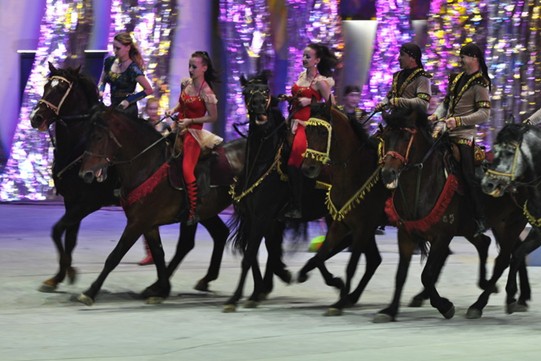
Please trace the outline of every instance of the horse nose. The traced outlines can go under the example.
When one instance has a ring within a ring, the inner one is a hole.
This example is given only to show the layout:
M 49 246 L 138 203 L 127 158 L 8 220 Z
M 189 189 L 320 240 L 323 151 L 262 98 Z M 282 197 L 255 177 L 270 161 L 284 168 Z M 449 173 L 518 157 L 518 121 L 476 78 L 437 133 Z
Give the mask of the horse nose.
M 42 124 L 44 119 L 43 118 L 40 114 L 35 114 L 31 115 L 31 119 L 30 117 L 32 127 L 36 128 Z
M 388 184 L 394 182 L 397 178 L 398 174 L 396 170 L 392 168 L 383 168 L 381 172 L 382 182 L 383 180 L 384 184 Z
M 311 165 L 303 164 L 302 169 L 303 174 L 309 178 L 313 178 L 312 179 L 317 177 L 319 173 L 319 167 L 318 167 L 315 165 Z
M 88 171 L 80 171 L 79 176 L 83 179 L 85 183 L 92 183 L 92 182 L 94 179 L 94 172 L 90 170 L 86 170 Z
M 483 192 L 488 194 L 492 193 L 495 189 L 496 188 L 496 184 L 491 180 L 484 178 L 481 184 L 481 188 Z

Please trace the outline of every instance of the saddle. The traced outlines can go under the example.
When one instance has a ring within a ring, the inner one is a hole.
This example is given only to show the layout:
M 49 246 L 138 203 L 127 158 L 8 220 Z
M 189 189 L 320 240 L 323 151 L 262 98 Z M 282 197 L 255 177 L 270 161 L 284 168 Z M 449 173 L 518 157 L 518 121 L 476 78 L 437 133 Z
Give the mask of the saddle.
M 198 190 L 198 200 L 207 194 L 212 186 L 226 186 L 232 183 L 233 179 L 233 173 L 232 168 L 226 156 L 224 147 L 220 145 L 211 150 L 207 149 L 202 151 L 195 169 L 195 173 Z M 168 174 L 170 185 L 177 190 L 184 190 L 185 186 L 182 174 L 182 153 L 177 157 L 170 158 L 170 166 Z
M 487 158 L 486 156 L 486 152 L 484 148 L 484 147 L 478 145 L 474 145 L 474 165 L 477 167 L 481 167 L 484 163 Z M 456 144 L 451 144 L 451 152 L 454 158 L 457 162 L 460 162 L 460 153 L 458 148 Z

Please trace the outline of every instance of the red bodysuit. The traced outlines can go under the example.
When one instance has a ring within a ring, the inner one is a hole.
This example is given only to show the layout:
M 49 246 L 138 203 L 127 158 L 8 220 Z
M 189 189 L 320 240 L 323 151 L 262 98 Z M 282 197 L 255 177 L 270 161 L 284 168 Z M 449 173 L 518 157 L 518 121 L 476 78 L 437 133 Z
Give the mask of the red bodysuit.
M 293 166 L 298 168 L 301 166 L 303 159 L 303 155 L 307 148 L 307 142 L 304 123 L 310 118 L 310 106 L 308 105 L 297 110 L 293 113 L 292 118 L 297 123 L 290 155 L 288 162 L 288 166 Z M 300 86 L 295 83 L 292 88 L 292 95 L 298 98 L 304 97 L 310 98 L 314 97 L 318 102 L 323 96 L 316 90 L 311 87 L 315 79 L 310 84 L 310 86 L 306 87 Z
M 195 138 L 189 131 L 185 131 L 183 135 L 183 175 L 186 183 L 194 183 L 196 180 L 194 170 L 201 152 L 201 147 Z M 181 119 L 191 118 L 189 119 L 204 117 L 207 111 L 205 103 L 200 95 L 201 89 L 199 90 L 198 95 L 194 96 L 188 95 L 184 88 L 179 97 L 179 104 L 175 111 L 178 111 L 180 120 Z M 196 124 L 193 123 L 188 126 L 189 129 L 196 129 L 200 130 L 203 128 L 203 124 L 198 123 Z M 205 83 L 200 86 L 202 88 Z

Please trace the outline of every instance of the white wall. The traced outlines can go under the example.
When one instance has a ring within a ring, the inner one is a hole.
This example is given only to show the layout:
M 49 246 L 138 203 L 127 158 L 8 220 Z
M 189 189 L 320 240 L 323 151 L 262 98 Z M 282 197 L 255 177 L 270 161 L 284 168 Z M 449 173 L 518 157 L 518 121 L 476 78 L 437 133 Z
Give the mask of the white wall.
M 13 135 L 19 118 L 19 56 L 16 50 L 35 50 L 38 44 L 40 23 L 45 11 L 46 0 L 0 0 L 0 57 L 1 71 L 3 75 L 0 84 L 0 140 L 6 155 L 9 153 Z

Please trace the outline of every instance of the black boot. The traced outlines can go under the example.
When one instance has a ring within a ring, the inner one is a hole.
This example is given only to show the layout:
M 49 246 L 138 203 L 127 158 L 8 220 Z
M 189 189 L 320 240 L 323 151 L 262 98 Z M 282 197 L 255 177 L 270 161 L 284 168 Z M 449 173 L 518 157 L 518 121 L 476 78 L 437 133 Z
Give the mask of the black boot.
M 470 198 L 474 206 L 474 210 L 475 220 L 477 228 L 473 236 L 476 237 L 482 234 L 488 230 L 486 223 L 486 219 L 481 198 L 481 193 L 480 195 L 481 190 L 474 186 L 470 186 L 469 192 L 470 194 Z
M 301 208 L 302 200 L 303 176 L 300 168 L 292 166 L 288 166 L 287 170 L 288 178 L 291 194 L 290 200 L 289 207 L 288 211 L 283 215 L 288 218 L 298 219 L 302 218 L 302 206 Z

